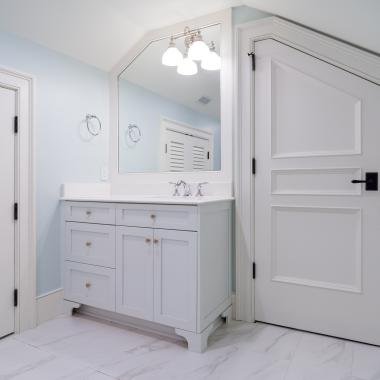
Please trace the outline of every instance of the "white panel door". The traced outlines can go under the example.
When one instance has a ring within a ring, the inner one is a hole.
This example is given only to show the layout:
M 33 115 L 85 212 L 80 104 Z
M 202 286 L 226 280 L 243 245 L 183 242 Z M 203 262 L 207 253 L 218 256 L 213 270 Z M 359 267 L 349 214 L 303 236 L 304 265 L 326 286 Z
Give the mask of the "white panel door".
M 0 251 L 0 337 L 14 332 L 14 323 L 15 315 L 13 301 L 13 295 L 15 284 L 15 256 L 14 254 L 15 226 L 13 218 L 13 206 L 15 199 L 15 139 L 13 127 L 14 119 L 16 112 L 16 95 L 15 91 L 0 87 L 0 240 L 1 244 Z
M 197 232 L 156 229 L 154 231 L 154 320 L 159 323 L 190 331 L 196 331 L 196 312 L 197 268 Z
M 147 320 L 153 320 L 153 230 L 148 228 L 122 227 L 117 227 L 116 236 L 116 312 Z
M 256 63 L 255 82 L 255 155 L 257 160 L 255 180 L 255 259 L 257 267 L 255 286 L 255 316 L 257 320 L 380 345 L 380 275 L 380 197 L 378 191 L 366 191 L 364 185 L 350 182 L 354 179 L 365 179 L 365 172 L 378 172 L 380 165 L 380 87 L 334 66 L 273 40 L 265 40 L 255 44 Z

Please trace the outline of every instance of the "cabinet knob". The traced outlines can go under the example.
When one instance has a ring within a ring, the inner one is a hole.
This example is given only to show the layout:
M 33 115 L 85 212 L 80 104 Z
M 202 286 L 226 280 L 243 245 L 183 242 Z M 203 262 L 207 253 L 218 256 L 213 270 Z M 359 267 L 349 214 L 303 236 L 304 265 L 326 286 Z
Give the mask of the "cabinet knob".
M 151 243 L 151 239 L 150 238 L 146 238 L 145 241 L 147 243 Z
M 89 210 L 87 210 L 86 213 L 87 216 L 89 216 L 93 213 Z
M 154 244 L 158 244 L 159 242 L 159 240 L 158 239 L 154 239 Z
M 92 243 L 93 242 L 88 241 L 84 244 L 88 247 L 91 247 Z
M 86 282 L 85 285 L 86 288 L 90 288 L 91 287 L 91 283 L 90 282 Z
M 155 214 L 151 214 L 150 216 L 152 220 L 153 218 L 153 221 L 156 217 L 156 215 Z

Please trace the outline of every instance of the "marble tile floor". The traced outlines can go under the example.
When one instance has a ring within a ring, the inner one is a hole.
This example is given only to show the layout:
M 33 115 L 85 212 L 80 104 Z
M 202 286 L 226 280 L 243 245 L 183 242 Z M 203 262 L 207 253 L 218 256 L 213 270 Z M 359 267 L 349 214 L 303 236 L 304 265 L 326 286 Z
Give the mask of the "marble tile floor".
M 188 352 L 184 344 L 134 330 L 86 318 L 82 316 L 66 317 L 62 316 L 19 335 L 13 335 L 0 340 L 0 380 L 59 380 L 110 380 L 114 379 L 159 380 L 175 379 L 179 380 L 218 379 L 238 380 L 242 379 L 293 380 L 380 380 L 380 348 L 264 324 L 253 324 L 234 322 L 217 330 L 210 339 L 208 351 L 202 354 Z

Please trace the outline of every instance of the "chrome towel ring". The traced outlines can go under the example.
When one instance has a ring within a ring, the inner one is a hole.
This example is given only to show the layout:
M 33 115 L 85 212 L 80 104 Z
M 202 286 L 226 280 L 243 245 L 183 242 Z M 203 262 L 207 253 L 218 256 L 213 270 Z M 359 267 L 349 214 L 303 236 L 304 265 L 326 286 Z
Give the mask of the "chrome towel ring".
M 86 114 L 86 119 L 85 119 L 87 127 L 88 132 L 92 135 L 94 136 L 98 136 L 100 133 L 102 129 L 102 125 L 100 119 L 95 115 L 90 114 Z M 94 130 L 93 127 L 92 125 L 91 127 L 91 120 L 94 119 L 96 120 L 98 124 L 98 128 Z
M 128 134 L 129 138 L 132 142 L 136 144 L 137 143 L 141 140 L 142 134 L 140 128 L 135 124 L 129 124 L 128 127 Z

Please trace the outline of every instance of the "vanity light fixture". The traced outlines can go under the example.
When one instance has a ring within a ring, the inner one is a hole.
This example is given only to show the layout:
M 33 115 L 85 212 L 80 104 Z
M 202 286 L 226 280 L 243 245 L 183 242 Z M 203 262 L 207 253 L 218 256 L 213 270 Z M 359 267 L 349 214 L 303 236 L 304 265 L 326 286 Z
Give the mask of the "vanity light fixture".
M 192 41 L 191 41 L 188 53 L 190 59 L 199 61 L 204 59 L 207 55 L 209 52 L 209 48 L 203 40 L 202 36 L 200 31 L 199 30 L 194 34 L 192 36 Z
M 180 63 L 177 68 L 177 71 L 179 74 L 188 76 L 197 74 L 198 70 L 198 68 L 196 64 L 193 60 L 188 57 L 188 53 L 186 52 L 183 59 Z
M 182 54 L 176 46 L 173 35 L 170 40 L 169 46 L 167 50 L 164 53 L 162 57 L 162 64 L 167 66 L 171 66 L 173 67 L 178 66 L 183 59 L 183 55 Z
M 186 27 L 183 33 L 176 36 L 171 36 L 168 49 L 164 53 L 162 57 L 162 64 L 168 66 L 177 67 L 177 73 L 188 76 L 198 74 L 198 67 L 195 61 L 201 61 L 201 67 L 205 70 L 220 70 L 221 66 L 221 57 L 216 53 L 216 49 L 214 41 L 210 42 L 210 48 L 204 41 L 200 30 L 192 30 L 188 27 Z M 176 46 L 175 40 L 182 37 L 185 37 L 184 42 L 186 48 L 186 52 L 183 56 L 181 52 Z
M 213 40 L 210 45 L 210 47 L 209 51 L 206 56 L 202 59 L 201 67 L 206 70 L 210 70 L 212 71 L 216 70 L 220 70 L 221 66 L 221 59 L 219 55 L 215 52 L 215 44 Z

